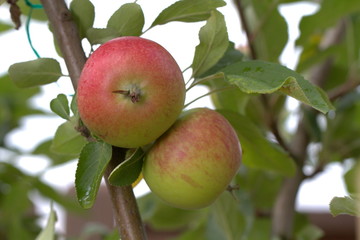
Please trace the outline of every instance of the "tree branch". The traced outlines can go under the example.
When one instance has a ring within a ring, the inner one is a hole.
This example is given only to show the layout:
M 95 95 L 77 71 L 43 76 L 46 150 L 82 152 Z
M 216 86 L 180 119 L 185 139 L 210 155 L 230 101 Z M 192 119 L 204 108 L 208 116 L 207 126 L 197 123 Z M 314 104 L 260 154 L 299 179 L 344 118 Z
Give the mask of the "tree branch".
M 63 0 L 40 0 L 43 6 L 53 30 L 55 38 L 63 55 L 75 92 L 76 91 L 80 74 L 86 61 L 86 57 L 81 45 L 81 40 L 76 25 L 72 19 L 71 14 Z M 137 240 L 146 239 L 145 232 L 141 220 L 139 212 L 131 186 L 121 187 L 111 186 L 107 180 L 110 173 L 120 162 L 124 161 L 125 157 L 126 149 L 122 149 L 113 147 L 113 155 L 108 167 L 104 176 L 106 181 L 110 196 L 113 204 L 115 219 L 119 229 L 122 240 Z
M 113 146 L 112 155 L 112 159 L 106 169 L 104 176 L 105 180 L 111 199 L 114 211 L 116 224 L 119 228 L 121 239 L 128 240 L 137 240 L 146 239 L 145 231 L 143 226 L 134 194 L 131 185 L 123 187 L 117 187 L 110 184 L 108 180 L 110 174 L 117 165 L 121 163 L 120 159 L 125 159 L 126 149 L 118 148 Z
M 355 89 L 356 87 L 360 86 L 360 82 L 359 80 L 355 80 L 351 78 L 349 80 L 342 85 L 337 88 L 336 88 L 329 92 L 329 97 L 331 101 L 333 101 L 347 94 Z
M 47 15 L 53 30 L 56 42 L 57 42 L 62 53 L 75 91 L 77 88 L 77 83 L 83 67 L 86 61 L 86 57 L 82 48 L 76 24 L 72 20 L 71 14 L 63 0 L 41 0 L 41 2 Z
M 242 3 L 242 0 L 234 0 L 234 2 L 238 11 L 243 29 L 247 37 L 249 49 L 250 49 L 250 55 L 252 59 L 257 59 L 257 56 L 254 44 L 252 40 L 253 39 L 253 35 L 249 27 L 249 25 L 247 19 L 245 15 L 244 7 Z
M 307 155 L 307 147 L 310 141 L 309 136 L 305 128 L 303 121 L 301 120 L 298 126 L 297 131 L 291 144 L 290 149 L 295 160 L 297 164 L 297 169 L 294 177 L 285 179 L 276 199 L 272 214 L 272 235 L 280 238 L 286 240 L 292 239 L 293 231 L 293 221 L 295 213 L 295 204 L 298 191 L 301 184 L 304 178 L 302 169 Z

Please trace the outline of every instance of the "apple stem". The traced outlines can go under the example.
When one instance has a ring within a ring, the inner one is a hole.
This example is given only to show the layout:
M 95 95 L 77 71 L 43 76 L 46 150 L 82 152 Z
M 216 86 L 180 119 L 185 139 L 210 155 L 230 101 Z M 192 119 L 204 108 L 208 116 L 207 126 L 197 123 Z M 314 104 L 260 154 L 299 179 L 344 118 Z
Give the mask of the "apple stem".
M 135 89 L 134 91 L 128 90 L 116 90 L 111 92 L 116 93 L 122 94 L 126 96 L 130 97 L 131 101 L 134 103 L 139 102 L 140 100 L 140 95 L 141 95 L 139 90 Z

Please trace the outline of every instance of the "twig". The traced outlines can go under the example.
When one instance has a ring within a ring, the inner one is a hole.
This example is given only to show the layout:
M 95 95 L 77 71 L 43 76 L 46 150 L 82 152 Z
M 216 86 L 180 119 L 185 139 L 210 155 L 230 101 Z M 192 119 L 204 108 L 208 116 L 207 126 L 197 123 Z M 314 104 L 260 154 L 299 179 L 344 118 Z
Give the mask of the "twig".
M 360 80 L 354 81 L 356 80 L 350 79 L 342 85 L 336 88 L 328 93 L 330 100 L 333 101 L 347 94 L 352 91 L 357 87 L 360 86 Z
M 41 0 L 41 2 L 53 28 L 55 38 L 63 55 L 74 88 L 76 91 L 79 77 L 86 61 L 86 57 L 81 45 L 81 41 L 79 35 L 76 25 L 72 19 L 71 14 L 63 0 Z M 122 240 L 137 240 L 146 239 L 145 232 L 141 220 L 139 212 L 131 186 L 123 187 L 119 187 L 111 186 L 107 181 L 107 185 L 115 212 L 114 214 L 120 233 Z M 120 149 L 113 146 L 113 156 L 104 175 L 106 182 L 109 174 L 116 165 L 125 160 L 126 149 Z
M 248 40 L 248 44 L 250 51 L 250 55 L 252 59 L 257 59 L 257 55 L 256 52 L 255 47 L 252 40 L 253 38 L 252 32 L 250 30 L 248 22 L 246 17 L 245 14 L 244 8 L 242 4 L 242 0 L 234 0 L 234 2 L 236 6 L 239 13 L 240 18 L 242 26 L 244 30 Z

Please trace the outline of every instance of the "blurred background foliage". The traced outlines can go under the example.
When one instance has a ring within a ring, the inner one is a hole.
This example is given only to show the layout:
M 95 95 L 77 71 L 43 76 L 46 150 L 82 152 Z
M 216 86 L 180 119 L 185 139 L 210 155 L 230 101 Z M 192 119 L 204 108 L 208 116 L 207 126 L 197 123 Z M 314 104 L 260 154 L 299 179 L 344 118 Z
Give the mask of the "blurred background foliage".
M 210 207 L 196 211 L 179 210 L 166 205 L 150 193 L 138 199 L 139 206 L 144 222 L 153 229 L 164 231 L 181 230 L 182 234 L 174 239 L 180 240 L 203 239 L 215 240 L 222 239 L 269 239 L 272 226 L 271 214 L 284 180 L 289 176 L 293 175 L 295 167 L 301 171 L 306 167 L 310 167 L 312 172 L 304 174 L 302 181 L 315 176 L 326 168 L 331 162 L 350 163 L 344 176 L 347 189 L 352 195 L 357 193 L 355 182 L 357 168 L 360 158 L 360 94 L 358 86 L 360 82 L 360 1 L 356 0 L 339 1 L 335 0 L 312 1 L 319 5 L 319 10 L 312 14 L 303 18 L 300 23 L 300 35 L 295 44 L 302 51 L 295 70 L 326 91 L 337 110 L 324 115 L 301 104 L 295 111 L 308 139 L 304 148 L 304 161 L 300 166 L 288 152 L 297 132 L 291 131 L 285 126 L 292 112 L 286 107 L 287 97 L 276 93 L 268 95 L 246 94 L 238 89 L 213 93 L 211 98 L 216 109 L 223 111 L 238 132 L 248 154 L 255 153 L 252 160 L 243 164 L 233 182 L 234 190 L 225 193 Z M 40 93 L 41 87 L 18 89 L 6 74 L 0 77 L 0 239 L 34 239 L 40 232 L 39 217 L 36 213 L 34 200 L 31 196 L 35 192 L 59 204 L 67 211 L 77 211 L 78 203 L 59 192 L 41 180 L 41 175 L 35 176 L 24 172 L 14 163 L 14 159 L 22 155 L 47 156 L 50 162 L 49 168 L 73 160 L 84 144 L 82 140 L 62 145 L 64 152 L 54 151 L 52 139 L 42 143 L 31 152 L 24 152 L 8 145 L 6 139 L 9 134 L 20 126 L 23 119 L 31 115 L 50 115 L 30 104 L 32 98 Z M 242 16 L 248 24 L 249 46 L 241 52 L 231 43 L 223 58 L 203 76 L 211 74 L 233 62 L 253 58 L 277 63 L 289 39 L 286 19 L 279 13 L 279 6 L 299 2 L 295 0 L 240 0 L 234 1 L 236 6 L 241 6 Z M 321 229 L 310 224 L 305 214 L 295 213 L 293 239 L 311 240 L 320 239 L 322 235 Z M 227 82 L 214 79 L 204 84 L 211 90 L 229 86 Z M 0 35 L 13 30 L 13 24 L 8 22 L 0 22 Z M 42 9 L 35 9 L 31 18 L 46 21 L 46 17 Z M 111 36 L 115 33 L 92 31 L 97 40 Z M 29 9 L 24 1 L 18 1 L 21 12 L 26 15 Z M 108 239 L 116 239 L 117 235 L 112 232 L 105 232 L 103 236 L 108 235 Z M 315 144 L 320 146 L 318 151 L 311 153 L 310 148 Z M 68 138 L 74 139 L 76 133 L 69 130 Z M 8 3 L 3 3 L 2 7 L 9 8 Z M 86 34 L 82 32 L 84 39 Z

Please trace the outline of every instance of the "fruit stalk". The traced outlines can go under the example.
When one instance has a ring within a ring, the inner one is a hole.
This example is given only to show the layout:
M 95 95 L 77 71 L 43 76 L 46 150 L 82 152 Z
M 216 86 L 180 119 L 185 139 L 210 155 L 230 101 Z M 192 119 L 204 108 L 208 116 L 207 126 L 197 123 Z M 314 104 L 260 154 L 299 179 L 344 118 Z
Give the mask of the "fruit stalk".
M 72 20 L 70 11 L 68 9 L 64 0 L 40 0 L 43 6 L 46 14 L 53 29 L 55 38 L 63 55 L 66 64 L 68 69 L 72 84 L 76 91 L 79 77 L 86 60 L 86 57 L 81 45 L 81 41 L 79 35 L 76 25 Z M 122 240 L 146 239 L 145 234 L 134 195 L 131 187 L 116 187 L 108 185 L 108 187 L 115 212 L 116 220 L 120 233 Z M 114 155 L 106 172 L 108 173 L 114 165 L 124 160 L 126 149 L 120 149 L 113 147 Z M 104 177 L 108 176 L 106 173 Z

